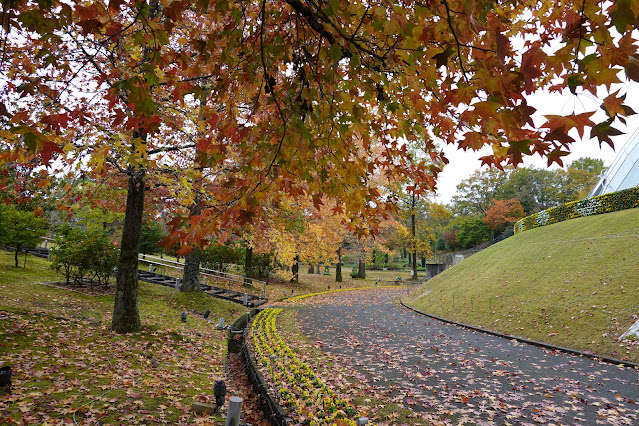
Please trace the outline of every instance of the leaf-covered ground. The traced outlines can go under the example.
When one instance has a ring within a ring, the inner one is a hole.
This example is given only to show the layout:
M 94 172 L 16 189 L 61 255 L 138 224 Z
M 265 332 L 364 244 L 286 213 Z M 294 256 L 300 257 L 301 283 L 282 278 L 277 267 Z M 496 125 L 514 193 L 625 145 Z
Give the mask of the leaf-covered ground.
M 432 422 L 436 424 L 605 424 L 637 424 L 639 420 L 639 370 L 598 362 L 590 359 L 558 353 L 433 321 L 407 310 L 399 305 L 396 298 L 404 292 L 395 290 L 376 290 L 372 292 L 345 292 L 308 299 L 297 315 L 296 320 L 314 348 L 326 353 L 338 368 L 326 367 L 326 361 L 314 362 L 319 371 L 339 389 L 349 389 L 352 400 L 366 406 L 371 417 L 384 424 Z M 292 339 L 287 342 L 301 353 L 307 353 L 309 362 L 318 357 L 306 348 L 302 339 Z M 384 408 L 392 404 L 403 409 L 389 413 Z
M 45 261 L 29 258 L 25 268 L 16 269 L 9 265 L 10 253 L 0 252 L 0 364 L 11 366 L 13 373 L 12 394 L 0 398 L 0 424 L 124 424 L 212 424 L 223 421 L 223 416 L 199 416 L 190 411 L 192 401 L 214 402 L 213 385 L 215 380 L 226 379 L 229 385 L 229 396 L 242 393 L 242 384 L 225 372 L 226 348 L 226 332 L 216 330 L 215 325 L 195 316 L 192 312 L 212 311 L 211 318 L 226 317 L 227 321 L 240 315 L 244 310 L 241 306 L 211 298 L 202 294 L 190 295 L 177 293 L 170 289 L 156 285 L 140 283 L 140 307 L 144 329 L 141 333 L 119 335 L 109 332 L 113 299 L 111 294 L 91 294 L 37 283 L 58 279 L 47 271 Z M 184 306 L 189 313 L 186 324 L 180 321 L 180 314 Z

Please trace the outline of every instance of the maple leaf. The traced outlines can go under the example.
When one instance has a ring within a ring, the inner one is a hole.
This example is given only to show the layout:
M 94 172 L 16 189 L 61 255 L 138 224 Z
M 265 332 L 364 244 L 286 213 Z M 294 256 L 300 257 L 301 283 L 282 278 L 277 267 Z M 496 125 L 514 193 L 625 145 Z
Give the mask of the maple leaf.
M 626 95 L 621 96 L 617 96 L 619 92 L 618 91 L 611 94 L 605 98 L 602 104 L 601 108 L 606 112 L 609 117 L 614 117 L 618 114 L 625 116 L 627 112 L 624 108 L 623 102 L 625 101 Z
M 639 82 L 639 55 L 634 54 L 630 56 L 629 55 L 627 64 L 625 66 L 625 70 L 626 76 L 634 81 Z
M 435 55 L 430 59 L 436 59 L 436 67 L 439 68 L 443 66 L 447 68 L 448 60 L 453 54 L 455 52 L 450 48 L 446 48 L 445 50 Z
M 501 32 L 496 32 L 496 46 L 497 56 L 502 65 L 505 64 L 505 60 L 508 49 L 510 44 L 508 38 L 504 36 Z
M 616 129 L 611 126 L 609 121 L 595 125 L 591 130 L 590 138 L 597 138 L 600 145 L 605 142 L 612 148 L 614 148 L 614 144 L 610 137 L 613 136 L 618 136 L 624 133 Z

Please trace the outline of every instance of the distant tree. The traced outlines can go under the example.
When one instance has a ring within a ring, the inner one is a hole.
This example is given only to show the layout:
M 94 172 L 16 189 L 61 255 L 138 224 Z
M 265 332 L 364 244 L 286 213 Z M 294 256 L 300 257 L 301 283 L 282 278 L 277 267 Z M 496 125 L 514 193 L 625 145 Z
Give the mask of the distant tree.
M 497 189 L 495 199 L 506 200 L 515 198 L 521 203 L 527 216 L 562 203 L 557 197 L 561 191 L 561 187 L 559 178 L 557 171 L 541 169 L 532 167 L 526 168 L 510 169 L 507 181 Z
M 436 245 L 438 250 L 455 251 L 459 249 L 460 245 L 457 239 L 459 232 L 459 227 L 453 227 L 443 231 L 441 237 L 438 241 Z
M 140 252 L 144 254 L 154 254 L 161 250 L 160 243 L 166 234 L 164 226 L 156 221 L 146 221 L 141 228 L 140 243 Z
M 481 221 L 496 235 L 503 233 L 509 225 L 511 225 L 516 221 L 524 217 L 524 210 L 519 200 L 514 198 L 509 200 L 493 200 L 493 203 L 486 212 L 486 216 Z
M 491 234 L 487 226 L 482 222 L 482 218 L 479 216 L 470 216 L 462 218 L 458 226 L 459 231 L 457 235 L 457 241 L 461 249 L 468 249 L 488 240 Z
M 574 161 L 568 165 L 568 169 L 582 170 L 591 173 L 598 175 L 605 169 L 604 165 L 604 161 L 600 159 L 596 159 L 588 157 L 583 157 Z
M 224 244 L 220 243 L 214 243 L 204 249 L 201 253 L 201 258 L 203 266 L 207 268 L 216 269 L 222 271 L 225 269 L 225 264 L 239 264 L 243 257 L 242 251 L 229 242 Z
M 18 254 L 26 247 L 34 247 L 39 243 L 48 230 L 48 222 L 43 218 L 37 216 L 34 212 L 20 210 L 14 205 L 0 207 L 0 223 L 4 231 L 0 235 L 0 245 L 9 246 L 15 248 L 15 267 L 19 267 L 18 260 Z
M 493 199 L 500 198 L 498 191 L 508 179 L 508 173 L 495 169 L 476 170 L 474 174 L 457 185 L 457 192 L 452 198 L 452 211 L 457 215 L 483 215 L 491 203 Z

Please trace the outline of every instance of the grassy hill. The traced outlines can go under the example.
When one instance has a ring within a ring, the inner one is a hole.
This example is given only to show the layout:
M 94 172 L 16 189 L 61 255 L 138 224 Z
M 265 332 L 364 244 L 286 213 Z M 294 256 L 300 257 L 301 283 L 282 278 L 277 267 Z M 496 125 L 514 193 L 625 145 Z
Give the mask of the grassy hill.
M 639 362 L 639 342 L 621 342 L 616 339 L 635 322 L 639 312 L 639 208 L 595 216 L 576 219 L 523 232 L 486 249 L 464 260 L 421 286 L 404 299 L 407 304 L 423 311 L 446 318 L 517 336 L 533 339 L 616 358 Z

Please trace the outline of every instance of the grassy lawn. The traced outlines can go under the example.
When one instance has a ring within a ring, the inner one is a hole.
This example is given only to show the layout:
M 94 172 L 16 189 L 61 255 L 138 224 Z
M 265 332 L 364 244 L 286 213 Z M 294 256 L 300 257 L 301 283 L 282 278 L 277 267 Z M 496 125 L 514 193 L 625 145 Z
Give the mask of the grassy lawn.
M 639 363 L 639 345 L 635 342 L 621 342 L 616 339 L 635 322 L 639 313 L 639 208 L 602 215 L 576 219 L 527 231 L 510 238 L 470 257 L 429 281 L 404 299 L 409 305 L 432 314 L 497 331 Z
M 168 424 L 224 421 L 221 417 L 197 418 L 189 409 L 194 400 L 213 402 L 212 390 L 214 380 L 225 378 L 226 332 L 215 330 L 215 325 L 190 315 L 185 324 L 180 321 L 181 308 L 202 312 L 207 308 L 212 311 L 211 318 L 224 317 L 230 321 L 245 311 L 242 306 L 200 294 L 183 294 L 162 286 L 140 283 L 139 300 L 143 332 L 119 336 L 109 331 L 113 304 L 113 294 L 89 295 L 47 284 L 60 279 L 49 268 L 46 260 L 28 256 L 25 268 L 16 269 L 12 263 L 12 253 L 0 252 L 0 364 L 12 366 L 13 374 L 13 393 L 0 399 L 0 424 L 31 424 L 75 422 L 79 424 L 130 424 L 155 422 Z

